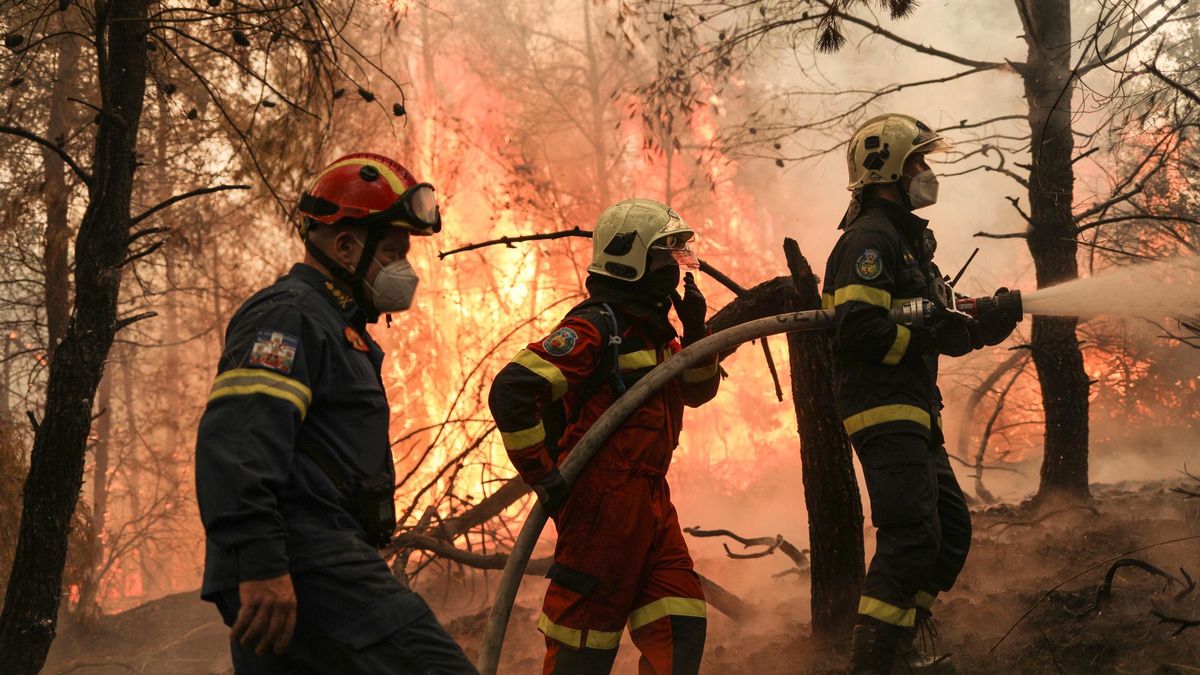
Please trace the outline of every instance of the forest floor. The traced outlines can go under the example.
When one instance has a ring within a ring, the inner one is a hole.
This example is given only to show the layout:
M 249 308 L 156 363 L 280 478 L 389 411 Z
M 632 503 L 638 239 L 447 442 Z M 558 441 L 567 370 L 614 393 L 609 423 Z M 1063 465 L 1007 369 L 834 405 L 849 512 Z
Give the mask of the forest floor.
M 1123 554 L 1160 543 L 1200 534 L 1200 501 L 1172 491 L 1176 487 L 1196 488 L 1195 483 L 1175 482 L 1094 486 L 1092 507 L 1034 512 L 1027 507 L 1007 505 L 976 509 L 972 555 L 957 588 L 943 596 L 936 610 L 940 649 L 952 653 L 959 673 L 1200 673 L 1200 626 L 1184 628 L 1162 622 L 1153 612 L 1200 620 L 1200 588 L 1183 594 L 1192 576 L 1200 577 L 1200 537 Z M 225 629 L 213 608 L 191 594 L 179 594 L 104 619 L 90 632 L 64 625 L 47 664 L 46 673 L 165 673 L 202 675 L 230 672 Z M 697 556 L 697 565 L 706 575 L 733 590 L 756 609 L 754 618 L 738 623 L 712 610 L 703 673 L 745 672 L 760 675 L 836 672 L 843 663 L 847 645 L 821 646 L 807 638 L 807 576 L 791 574 L 776 579 L 761 561 Z M 540 673 L 541 638 L 533 628 L 542 585 L 527 582 L 514 612 L 501 673 Z M 476 655 L 487 613 L 474 613 L 451 619 L 449 610 L 439 613 L 472 658 Z M 1156 566 L 1179 580 L 1172 584 L 1137 567 L 1122 567 L 1116 574 L 1111 593 L 1090 613 L 1112 560 L 1131 557 Z M 637 655 L 626 634 L 614 673 L 636 673 Z M 426 596 L 436 608 L 438 598 Z

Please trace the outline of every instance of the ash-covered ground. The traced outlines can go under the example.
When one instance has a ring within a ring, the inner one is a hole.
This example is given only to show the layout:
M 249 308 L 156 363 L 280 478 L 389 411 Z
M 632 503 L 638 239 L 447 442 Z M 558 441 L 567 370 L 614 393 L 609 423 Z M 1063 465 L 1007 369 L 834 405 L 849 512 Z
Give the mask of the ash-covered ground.
M 1200 626 L 1185 628 L 1164 622 L 1153 613 L 1200 621 L 1200 589 L 1185 592 L 1192 577 L 1200 578 L 1200 538 L 1168 544 L 1123 556 L 1125 552 L 1200 533 L 1200 500 L 1175 492 L 1172 488 L 1200 490 L 1191 480 L 1093 486 L 1094 502 L 1090 508 L 1032 510 L 1008 505 L 975 510 L 975 546 L 958 588 L 944 596 L 937 610 L 940 647 L 952 653 L 961 673 L 1200 673 Z M 712 611 L 703 673 L 749 672 L 759 675 L 836 672 L 843 664 L 845 645 L 821 646 L 808 639 L 807 575 L 773 576 L 789 565 L 781 559 L 730 560 L 701 549 L 696 564 L 702 573 L 737 592 L 756 609 L 753 620 L 737 622 Z M 91 634 L 64 624 L 45 673 L 99 673 L 201 674 L 230 672 L 225 642 L 227 631 L 212 608 L 191 594 L 169 597 L 105 619 Z M 542 585 L 531 580 L 524 587 L 510 627 L 502 673 L 540 673 L 541 639 L 534 626 Z M 454 617 L 454 609 L 463 605 L 462 596 L 441 596 L 434 583 L 424 593 L 472 657 L 476 654 L 487 614 L 474 611 Z M 1110 564 L 1100 562 L 1121 556 L 1150 563 L 1178 579 L 1172 583 L 1132 565 L 1117 571 L 1111 594 L 1090 612 Z M 636 673 L 637 654 L 626 636 L 614 673 Z M 1080 576 L 1046 595 L 1054 587 L 1076 575 Z

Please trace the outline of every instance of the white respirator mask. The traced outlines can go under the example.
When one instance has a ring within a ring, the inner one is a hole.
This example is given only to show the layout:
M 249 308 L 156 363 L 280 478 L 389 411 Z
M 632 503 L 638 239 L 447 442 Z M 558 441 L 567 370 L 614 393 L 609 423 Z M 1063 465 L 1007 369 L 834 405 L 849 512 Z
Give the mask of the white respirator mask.
M 939 186 L 936 174 L 931 170 L 927 169 L 910 178 L 910 183 L 907 191 L 910 203 L 913 210 L 933 205 L 937 202 Z
M 418 284 L 419 278 L 407 259 L 402 259 L 383 266 L 373 281 L 367 284 L 372 294 L 372 301 L 377 311 L 384 313 L 405 311 L 411 307 Z

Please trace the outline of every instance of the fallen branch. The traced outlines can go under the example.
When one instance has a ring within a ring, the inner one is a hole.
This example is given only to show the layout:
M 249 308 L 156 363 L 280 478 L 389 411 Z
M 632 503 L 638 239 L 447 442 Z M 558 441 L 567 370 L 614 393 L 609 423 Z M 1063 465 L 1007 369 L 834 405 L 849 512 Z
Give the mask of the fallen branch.
M 1032 605 L 1018 619 L 989 649 L 989 653 L 993 653 L 1024 620 L 1043 602 L 1063 586 L 1104 565 L 1137 553 L 1162 546 L 1200 539 L 1200 534 L 1162 541 L 1125 552 L 1098 562 L 1063 580 L 1047 591 Z
M 1172 635 L 1177 636 L 1187 629 L 1200 626 L 1200 619 L 1188 619 L 1170 616 L 1156 609 L 1150 612 L 1159 619 L 1161 623 L 1177 625 L 1178 629 Z
M 1111 598 L 1113 585 L 1117 571 L 1124 567 L 1132 567 L 1140 569 L 1165 580 L 1164 591 L 1174 583 L 1186 588 L 1185 583 L 1158 567 L 1139 559 L 1131 558 L 1123 558 L 1113 563 L 1107 572 L 1104 580 L 1097 592 L 1095 600 L 1092 605 L 1077 616 L 1077 618 L 1082 618 L 1101 609 L 1104 601 Z
M 699 538 L 716 537 L 728 537 L 748 548 L 755 546 L 763 546 L 768 547 L 761 551 L 750 553 L 734 553 L 727 544 L 722 544 L 726 553 L 731 559 L 752 559 L 765 557 L 774 554 L 777 550 L 782 552 L 792 560 L 798 570 L 809 568 L 808 550 L 802 551 L 779 535 L 768 537 L 746 538 L 724 529 L 706 530 L 696 527 L 690 527 L 683 530 L 687 534 Z

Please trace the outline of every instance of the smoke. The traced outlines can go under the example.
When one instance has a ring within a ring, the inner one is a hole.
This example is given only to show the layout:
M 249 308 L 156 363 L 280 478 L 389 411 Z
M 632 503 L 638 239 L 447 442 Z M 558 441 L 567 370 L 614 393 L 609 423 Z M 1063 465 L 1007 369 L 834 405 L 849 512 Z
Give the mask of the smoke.
M 1033 314 L 1087 317 L 1106 315 L 1158 319 L 1169 316 L 1188 316 L 1200 314 L 1200 256 L 1189 256 L 1123 268 L 1095 277 L 1076 280 L 1023 295 L 1024 311 Z

